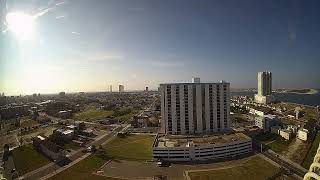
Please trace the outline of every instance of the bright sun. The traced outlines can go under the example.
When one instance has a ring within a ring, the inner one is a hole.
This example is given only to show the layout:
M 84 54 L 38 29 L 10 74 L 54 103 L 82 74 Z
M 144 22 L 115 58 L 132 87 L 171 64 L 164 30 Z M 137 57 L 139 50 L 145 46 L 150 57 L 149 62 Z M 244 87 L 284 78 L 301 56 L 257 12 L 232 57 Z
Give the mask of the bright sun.
M 35 18 L 31 15 L 21 12 L 11 12 L 6 15 L 6 21 L 8 26 L 8 30 L 9 30 L 15 33 L 19 39 L 24 40 L 26 40 L 32 38 L 33 34 L 33 30 L 34 22 Z

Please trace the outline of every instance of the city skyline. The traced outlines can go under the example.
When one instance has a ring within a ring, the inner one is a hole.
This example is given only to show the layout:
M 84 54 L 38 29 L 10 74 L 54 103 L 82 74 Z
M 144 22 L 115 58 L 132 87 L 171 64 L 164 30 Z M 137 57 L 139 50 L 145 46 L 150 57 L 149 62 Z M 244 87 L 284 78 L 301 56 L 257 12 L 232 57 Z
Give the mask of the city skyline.
M 52 1 L 58 4 L 52 11 L 47 12 L 35 21 L 33 37 L 29 40 L 18 40 L 11 31 L 1 33 L 0 92 L 17 95 L 22 94 L 91 91 L 107 91 L 107 83 L 115 87 L 119 84 L 124 84 L 127 90 L 142 90 L 147 86 L 151 89 L 157 89 L 160 83 L 167 82 L 188 82 L 191 77 L 199 77 L 206 82 L 216 82 L 221 79 L 230 82 L 232 88 L 257 88 L 256 73 L 263 70 L 273 71 L 273 88 L 319 88 L 320 76 L 318 69 L 320 53 L 317 45 L 320 39 L 320 27 L 317 22 L 319 2 L 313 1 L 306 2 L 298 1 L 270 1 L 266 2 L 248 1 L 203 1 L 203 3 L 175 1 L 148 2 L 150 1 L 125 2 L 113 1 Z M 25 13 L 50 6 L 49 2 L 39 1 L 29 4 L 25 2 L 7 1 L 8 11 L 25 11 Z M 1 22 L 5 19 L 2 15 Z

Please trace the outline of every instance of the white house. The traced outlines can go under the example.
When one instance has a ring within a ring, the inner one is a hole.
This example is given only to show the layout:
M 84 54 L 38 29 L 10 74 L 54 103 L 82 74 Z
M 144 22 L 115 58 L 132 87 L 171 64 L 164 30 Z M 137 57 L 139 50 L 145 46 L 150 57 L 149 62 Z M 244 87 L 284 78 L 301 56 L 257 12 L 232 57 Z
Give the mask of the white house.
M 297 134 L 297 136 L 300 140 L 307 141 L 308 135 L 308 130 L 306 129 L 302 129 L 304 128 L 300 129 L 299 130 Z

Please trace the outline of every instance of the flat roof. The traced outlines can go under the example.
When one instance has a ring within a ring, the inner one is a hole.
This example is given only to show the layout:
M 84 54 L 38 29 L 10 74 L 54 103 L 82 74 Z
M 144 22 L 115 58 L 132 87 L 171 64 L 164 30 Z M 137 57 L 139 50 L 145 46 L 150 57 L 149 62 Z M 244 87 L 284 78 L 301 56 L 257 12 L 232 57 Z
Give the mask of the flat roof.
M 187 85 L 202 84 L 229 84 L 231 83 L 227 82 L 223 81 L 225 82 L 211 82 L 201 83 L 203 82 L 198 83 L 186 82 L 182 82 L 168 83 L 160 83 L 160 87 L 162 85 Z
M 39 138 L 41 140 L 45 140 L 45 138 L 39 135 L 36 137 Z
M 68 125 L 67 128 L 73 129 L 77 127 L 78 126 L 72 125 Z
M 308 133 L 308 130 L 306 129 L 299 129 L 299 131 L 302 131 Z
M 268 114 L 263 116 L 266 117 L 270 119 L 273 119 L 278 117 L 276 115 Z
M 189 143 L 193 143 L 196 146 L 200 145 L 219 144 L 229 143 L 235 141 L 240 141 L 251 140 L 251 138 L 242 133 L 231 133 L 229 134 L 208 135 L 198 136 L 193 136 L 177 135 L 173 135 L 159 136 L 156 145 L 155 143 L 155 147 L 185 147 L 189 145 Z
M 83 132 L 88 133 L 92 133 L 94 131 L 91 129 L 86 129 L 84 130 L 83 131 Z
M 62 133 L 66 135 L 69 134 L 70 134 L 74 132 L 73 130 L 67 130 Z

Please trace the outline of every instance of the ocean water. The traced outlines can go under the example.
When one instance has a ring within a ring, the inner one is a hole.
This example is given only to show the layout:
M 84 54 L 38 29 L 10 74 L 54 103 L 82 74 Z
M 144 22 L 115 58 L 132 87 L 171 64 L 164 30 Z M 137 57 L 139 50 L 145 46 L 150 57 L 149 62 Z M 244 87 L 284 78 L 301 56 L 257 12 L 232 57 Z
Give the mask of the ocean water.
M 317 94 L 310 95 L 306 94 L 282 93 L 274 93 L 275 98 L 280 101 L 294 103 L 307 105 L 314 106 L 320 105 L 320 91 L 319 89 Z M 234 96 L 240 95 L 245 96 L 254 97 L 254 94 L 256 94 L 256 92 L 251 92 L 243 91 L 241 92 L 231 92 L 231 95 Z

